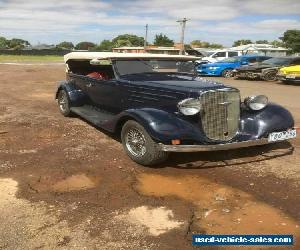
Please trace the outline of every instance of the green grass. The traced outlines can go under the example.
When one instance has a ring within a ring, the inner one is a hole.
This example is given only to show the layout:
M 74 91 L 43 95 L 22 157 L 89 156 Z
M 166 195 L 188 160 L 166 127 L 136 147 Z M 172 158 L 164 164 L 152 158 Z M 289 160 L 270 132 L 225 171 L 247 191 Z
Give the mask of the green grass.
M 44 55 L 46 56 L 40 55 L 0 55 L 0 62 L 63 62 L 63 56 L 49 55 Z

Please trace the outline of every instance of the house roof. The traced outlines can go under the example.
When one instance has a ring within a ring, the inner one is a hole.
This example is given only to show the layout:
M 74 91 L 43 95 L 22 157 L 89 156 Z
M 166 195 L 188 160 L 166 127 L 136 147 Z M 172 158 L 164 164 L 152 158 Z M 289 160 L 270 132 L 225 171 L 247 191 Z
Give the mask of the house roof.
M 103 59 L 122 59 L 129 58 L 127 59 L 139 58 L 143 58 L 147 59 L 151 58 L 156 59 L 169 59 L 190 60 L 196 60 L 200 58 L 194 56 L 176 55 L 157 54 L 137 53 L 125 53 L 105 52 L 72 52 L 67 54 L 64 57 L 64 61 L 66 62 L 69 60 L 82 60 Z
M 276 47 L 272 45 L 268 44 L 246 44 L 248 45 L 243 45 L 235 47 L 230 48 L 230 50 L 241 51 L 253 50 L 262 51 L 287 51 L 288 49 L 281 47 Z

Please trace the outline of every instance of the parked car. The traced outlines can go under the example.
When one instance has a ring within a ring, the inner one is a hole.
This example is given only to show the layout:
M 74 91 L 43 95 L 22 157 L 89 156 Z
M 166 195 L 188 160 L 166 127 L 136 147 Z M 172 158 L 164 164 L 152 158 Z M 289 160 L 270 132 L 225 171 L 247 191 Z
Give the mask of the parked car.
M 199 64 L 210 63 L 214 63 L 223 60 L 227 58 L 229 58 L 242 55 L 242 53 L 241 51 L 223 50 L 218 50 L 216 51 L 208 52 L 207 56 L 202 57 L 202 59 L 201 60 L 197 60 L 197 63 Z
M 270 103 L 265 95 L 249 96 L 241 103 L 239 90 L 221 83 L 201 79 L 195 73 L 194 61 L 198 58 L 193 56 L 146 54 L 91 52 L 75 52 L 65 55 L 66 69 L 66 80 L 59 83 L 55 94 L 60 112 L 65 116 L 76 114 L 98 127 L 113 133 L 119 134 L 125 151 L 132 160 L 143 165 L 155 165 L 167 159 L 169 152 L 216 151 L 272 143 L 296 137 L 293 118 L 290 112 L 278 104 Z
M 277 79 L 277 75 L 278 71 L 281 67 L 295 65 L 299 65 L 300 63 L 300 57 L 275 57 L 264 61 L 263 62 L 248 66 L 243 66 L 239 67 L 234 70 L 234 73 L 237 78 L 254 79 L 260 79 L 268 81 L 273 81 Z
M 300 83 L 300 64 L 295 66 L 284 67 L 280 69 L 277 75 L 278 79 L 279 80 L 283 82 L 289 82 Z
M 249 55 L 243 55 L 245 56 L 234 57 L 228 58 L 218 62 L 212 63 L 202 64 L 197 67 L 197 71 L 199 75 L 214 76 L 232 77 L 233 76 L 233 72 L 232 71 L 236 68 L 242 65 L 248 65 L 252 63 L 261 62 L 265 60 L 272 58 L 267 56 Z

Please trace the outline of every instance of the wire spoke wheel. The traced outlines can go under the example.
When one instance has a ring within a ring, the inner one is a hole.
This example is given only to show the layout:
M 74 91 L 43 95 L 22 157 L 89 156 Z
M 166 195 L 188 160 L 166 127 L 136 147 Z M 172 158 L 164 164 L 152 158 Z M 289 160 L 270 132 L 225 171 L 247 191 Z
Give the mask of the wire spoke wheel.
M 62 112 L 66 112 L 68 108 L 68 102 L 67 97 L 64 92 L 61 92 L 58 99 L 58 103 L 59 107 Z
M 137 157 L 142 157 L 146 152 L 146 141 L 144 136 L 143 133 L 136 128 L 132 128 L 128 130 L 125 136 L 125 140 L 126 146 L 129 152 L 133 155 Z

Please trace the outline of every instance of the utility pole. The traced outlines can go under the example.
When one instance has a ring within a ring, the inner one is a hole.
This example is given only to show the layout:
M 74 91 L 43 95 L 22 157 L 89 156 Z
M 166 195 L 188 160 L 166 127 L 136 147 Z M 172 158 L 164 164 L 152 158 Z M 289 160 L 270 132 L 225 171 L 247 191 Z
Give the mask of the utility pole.
M 146 24 L 145 28 L 145 32 L 144 45 L 144 50 L 146 54 L 147 44 L 148 30 L 148 24 Z
M 186 23 L 188 20 L 187 18 L 183 18 L 183 19 L 176 21 L 180 23 L 181 27 L 181 35 L 180 42 L 181 44 L 180 55 L 183 55 L 184 53 L 184 35 L 185 31 Z

